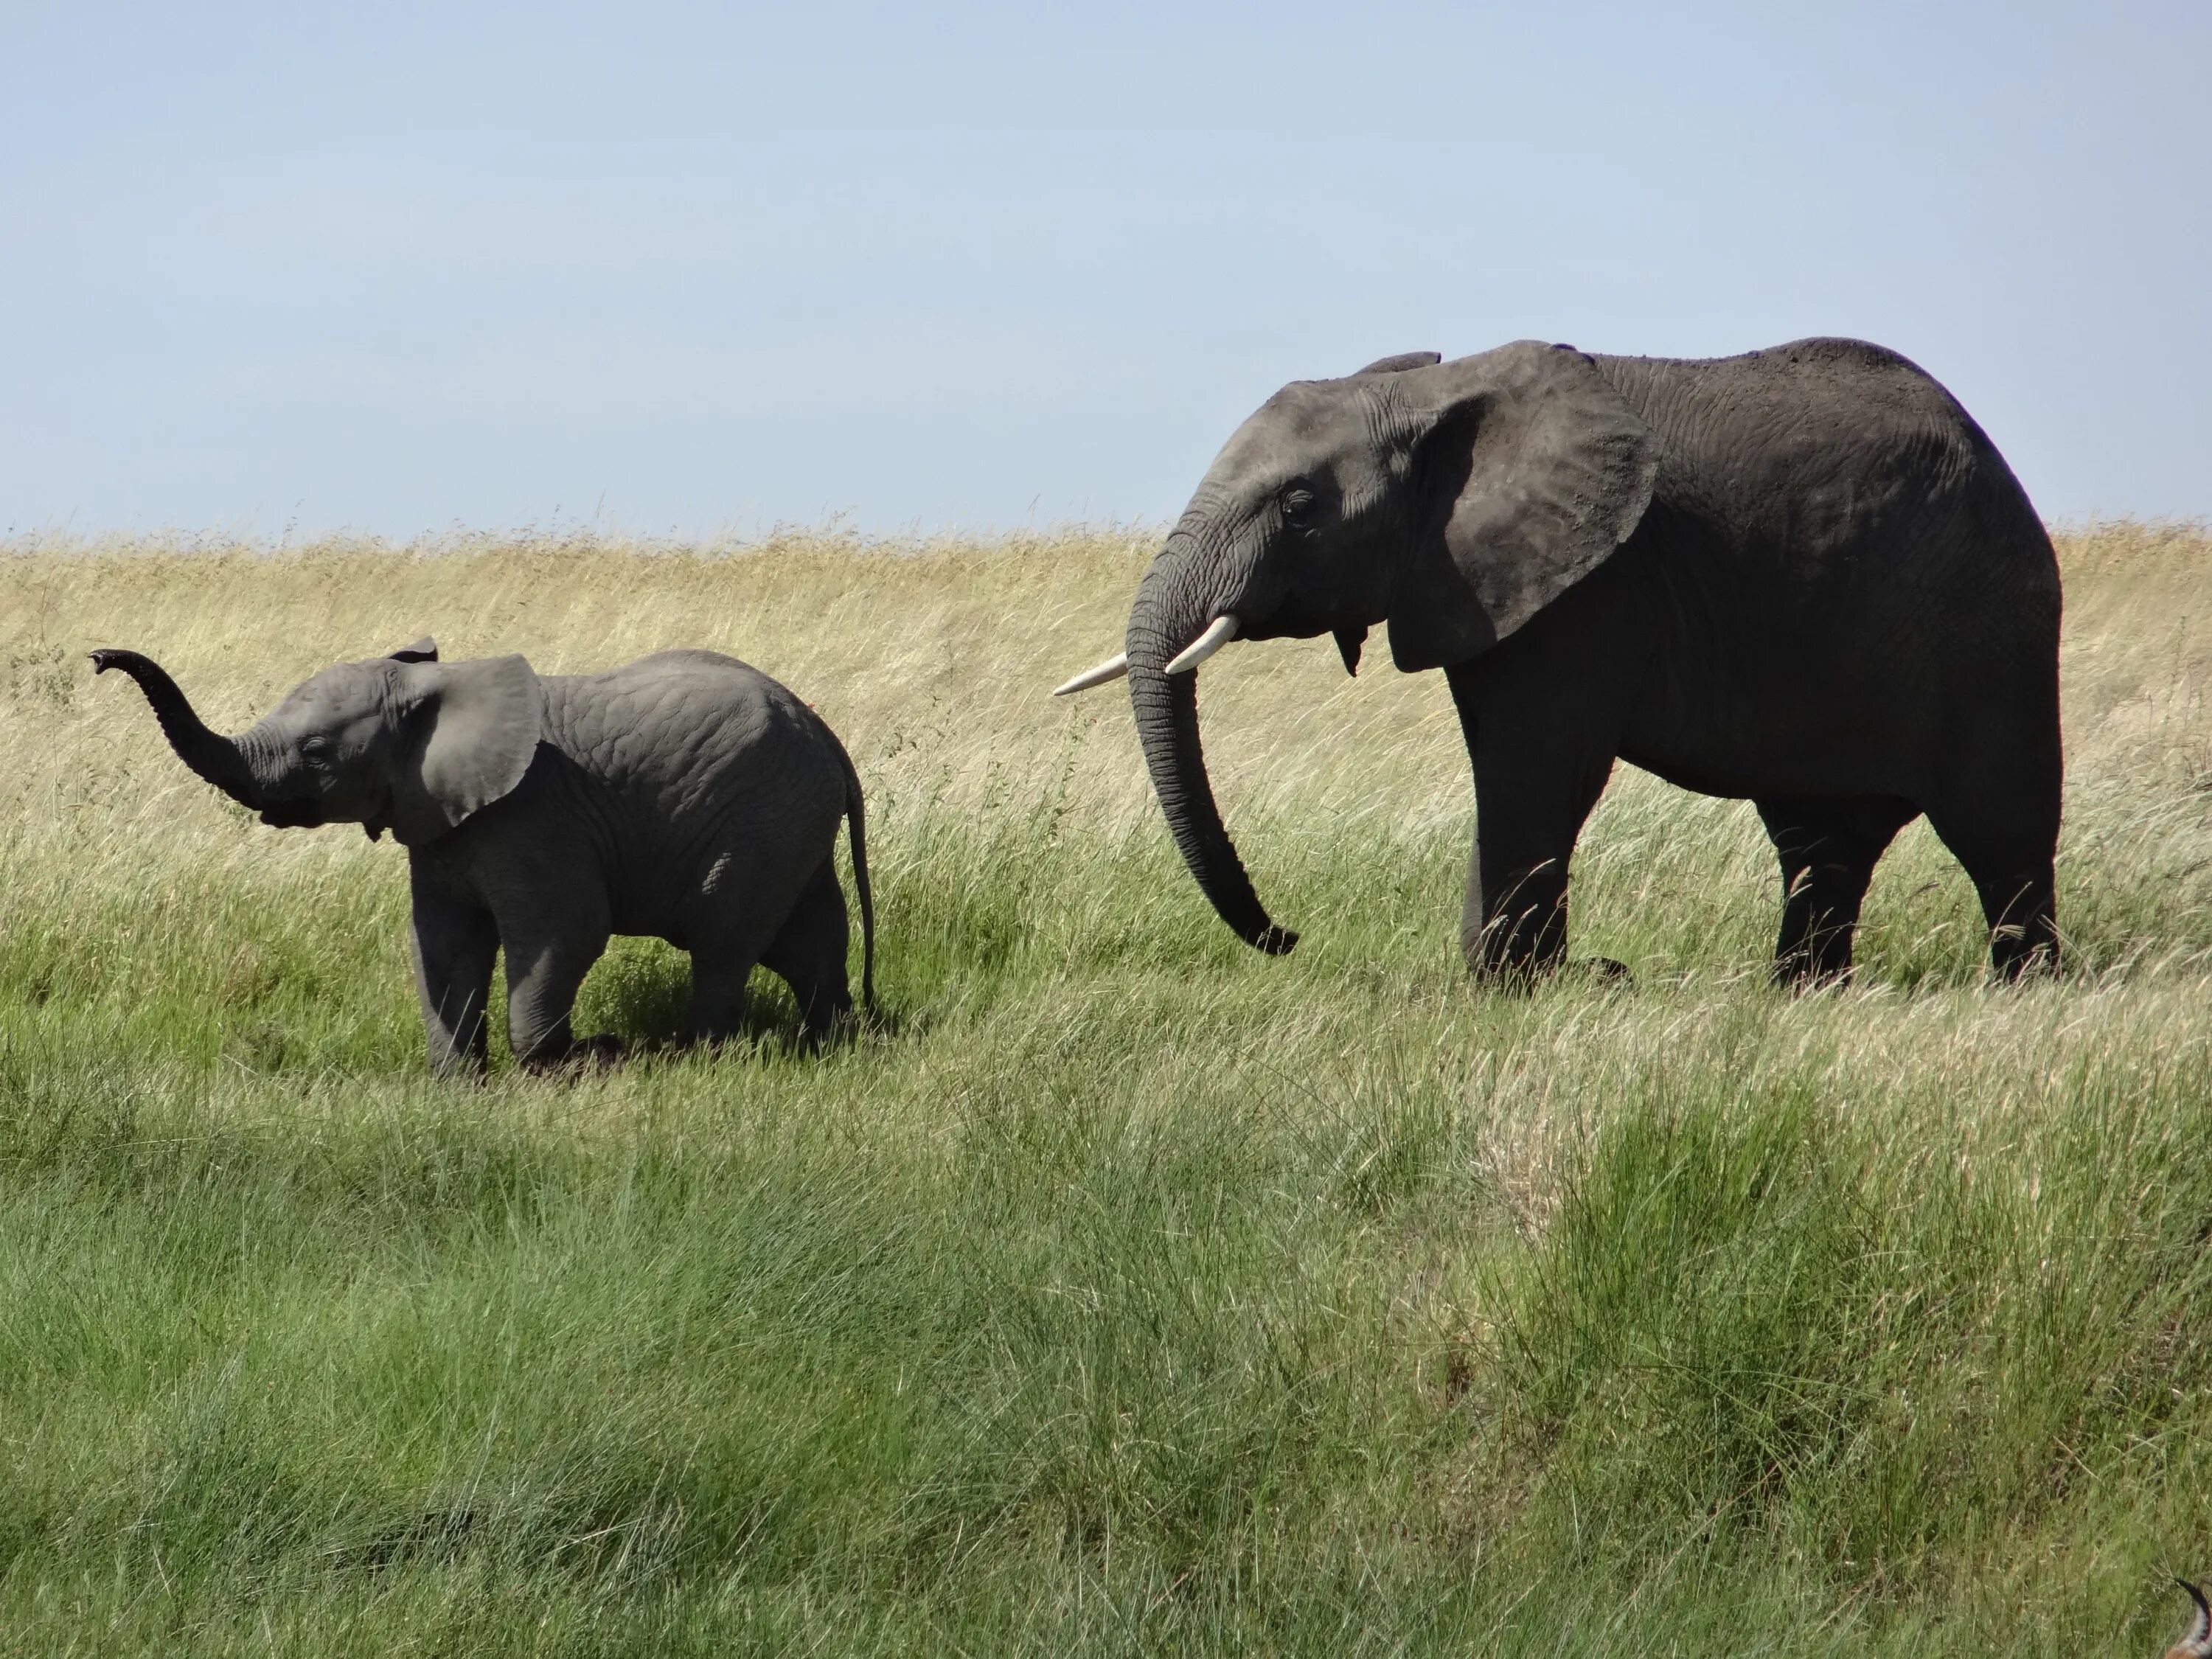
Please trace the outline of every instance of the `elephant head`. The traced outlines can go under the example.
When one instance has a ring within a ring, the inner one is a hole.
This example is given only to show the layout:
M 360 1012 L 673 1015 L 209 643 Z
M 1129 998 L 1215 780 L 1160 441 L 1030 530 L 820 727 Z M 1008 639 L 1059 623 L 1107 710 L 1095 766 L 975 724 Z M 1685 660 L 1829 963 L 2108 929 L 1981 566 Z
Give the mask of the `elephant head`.
M 274 827 L 307 827 L 341 822 L 361 823 L 374 840 L 389 828 L 405 846 L 432 841 L 512 791 L 521 781 L 538 744 L 544 713 L 543 688 L 525 658 L 514 656 L 447 665 L 438 662 L 435 643 L 427 638 L 386 657 L 333 665 L 300 684 L 264 720 L 234 738 L 209 731 L 166 671 L 139 653 L 110 648 L 92 653 L 95 672 L 119 669 L 138 683 L 173 748 L 189 768 Z
M 1148 769 L 1178 849 L 1214 908 L 1241 939 L 1270 954 L 1289 951 L 1297 936 L 1270 921 L 1224 828 L 1205 769 L 1196 714 L 1194 668 L 1231 640 L 1333 634 L 1348 672 L 1355 672 L 1369 628 L 1387 623 L 1395 664 L 1407 672 L 1468 661 L 1506 638 L 1610 555 L 1633 531 L 1649 505 L 1657 465 L 1658 439 L 1582 352 L 1525 341 L 1446 363 L 1428 351 L 1384 359 L 1343 380 L 1295 382 L 1276 393 L 1230 438 L 1141 580 L 1128 620 L 1125 652 L 1060 687 L 1065 694 L 1126 674 Z

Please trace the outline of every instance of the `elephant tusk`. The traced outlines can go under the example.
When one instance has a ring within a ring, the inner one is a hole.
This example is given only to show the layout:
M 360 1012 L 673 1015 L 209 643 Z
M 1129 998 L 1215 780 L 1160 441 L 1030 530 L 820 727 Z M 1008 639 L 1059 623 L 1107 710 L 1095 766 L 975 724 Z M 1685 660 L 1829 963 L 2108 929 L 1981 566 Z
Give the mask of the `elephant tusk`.
M 1123 652 L 1071 678 L 1055 689 L 1052 696 L 1064 696 L 1126 677 L 1128 672 L 1127 654 Z
M 1239 623 L 1234 615 L 1224 614 L 1216 618 L 1200 636 L 1165 665 L 1164 672 L 1170 675 L 1190 672 L 1237 636 Z

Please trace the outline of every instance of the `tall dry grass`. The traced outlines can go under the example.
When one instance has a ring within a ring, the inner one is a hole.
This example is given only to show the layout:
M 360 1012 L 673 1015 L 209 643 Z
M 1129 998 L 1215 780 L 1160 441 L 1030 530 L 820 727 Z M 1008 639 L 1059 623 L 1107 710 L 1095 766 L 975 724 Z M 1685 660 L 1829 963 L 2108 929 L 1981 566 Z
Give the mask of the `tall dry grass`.
M 296 681 L 335 659 L 377 653 L 430 630 L 451 657 L 526 651 L 542 672 L 590 672 L 676 643 L 737 653 L 805 691 L 868 761 L 878 788 L 950 788 L 963 800 L 993 787 L 1057 782 L 1069 737 L 1111 726 L 1116 740 L 1085 744 L 1068 788 L 1072 809 L 1119 824 L 1143 810 L 1148 793 L 1112 693 L 1062 703 L 1039 696 L 1066 670 L 1115 646 L 1134 582 L 1158 540 L 1146 532 L 1066 531 L 988 543 L 884 543 L 800 534 L 708 549 L 596 536 L 452 537 L 401 545 L 336 539 L 276 551 L 255 544 L 21 538 L 0 550 L 6 821 L 17 834 L 49 835 L 94 800 L 127 829 L 156 805 L 149 790 L 114 791 L 118 769 L 155 756 L 140 708 L 92 682 L 81 659 L 93 643 L 126 643 L 167 663 L 217 726 L 244 725 Z M 2203 604 L 2211 542 L 2197 526 L 2115 523 L 2060 535 L 2068 607 L 2063 664 L 2071 820 L 2094 817 L 2105 790 L 2193 787 L 2212 763 L 2212 721 L 2202 704 L 2212 623 Z M 1331 820 L 1370 819 L 1412 834 L 1464 818 L 1468 796 L 1455 723 L 1438 676 L 1399 676 L 1378 663 L 1355 682 L 1310 641 L 1243 646 L 1206 679 L 1206 717 L 1218 790 L 1229 805 L 1282 801 Z M 175 781 L 179 804 L 200 798 L 188 781 Z

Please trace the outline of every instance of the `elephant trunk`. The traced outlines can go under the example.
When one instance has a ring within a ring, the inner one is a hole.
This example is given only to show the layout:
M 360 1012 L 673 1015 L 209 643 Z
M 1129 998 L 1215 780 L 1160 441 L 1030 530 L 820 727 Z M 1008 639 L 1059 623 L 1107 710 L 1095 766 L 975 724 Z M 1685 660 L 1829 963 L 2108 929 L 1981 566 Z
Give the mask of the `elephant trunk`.
M 238 740 L 211 732 L 201 720 L 169 675 L 149 658 L 132 651 L 106 648 L 90 653 L 96 672 L 118 668 L 137 684 L 152 708 L 162 732 L 179 757 L 197 775 L 249 810 L 258 810 L 262 797 L 247 757 Z
M 1273 923 L 1259 898 L 1223 823 L 1205 766 L 1196 712 L 1196 671 L 1167 674 L 1164 666 L 1186 651 L 1222 613 L 1227 585 L 1207 578 L 1207 564 L 1198 548 L 1177 534 L 1146 573 L 1133 605 L 1127 633 L 1127 675 L 1137 729 L 1154 787 L 1178 850 L 1206 896 L 1227 925 L 1245 942 L 1268 954 L 1286 954 L 1297 942 L 1297 934 Z

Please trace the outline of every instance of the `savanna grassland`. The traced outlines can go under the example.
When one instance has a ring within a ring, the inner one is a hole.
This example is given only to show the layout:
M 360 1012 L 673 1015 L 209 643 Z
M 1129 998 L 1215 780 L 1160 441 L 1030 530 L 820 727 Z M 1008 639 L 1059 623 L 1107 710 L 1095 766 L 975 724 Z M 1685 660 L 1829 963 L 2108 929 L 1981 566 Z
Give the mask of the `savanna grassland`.
M 1167 843 L 1118 690 L 1056 703 L 1046 689 L 1113 648 L 1150 538 L 1116 532 L 886 549 L 807 536 L 708 550 L 557 536 L 284 549 L 15 543 L 0 554 L 0 1652 L 27 1655 L 1188 1652 L 1828 1655 L 2154 1653 L 2182 1621 L 2168 1571 L 2212 1572 L 2212 539 L 2200 528 L 2114 526 L 2064 537 L 2069 787 L 2059 895 L 2073 970 L 2059 982 L 1991 989 L 1968 883 L 1921 825 L 1878 872 L 1850 990 L 1792 999 L 1765 984 L 1778 882 L 1753 812 L 1620 771 L 1577 861 L 1572 948 L 1629 963 L 1632 987 L 1572 972 L 1525 995 L 1470 986 L 1453 948 L 1470 807 L 1463 752 L 1440 677 L 1344 676 L 1327 641 L 1236 646 L 1203 672 L 1214 782 L 1263 896 L 1305 941 L 1285 960 L 1249 952 L 1212 915 Z M 750 1041 L 713 1056 L 650 1050 L 679 1012 L 683 959 L 624 940 L 586 986 L 578 1024 L 645 1040 L 648 1052 L 612 1074 L 441 1086 L 426 1077 L 405 957 L 404 854 L 350 830 L 269 831 L 184 771 L 131 686 L 88 672 L 92 646 L 146 650 L 227 730 L 323 665 L 429 632 L 452 657 L 523 650 L 543 672 L 591 671 L 670 643 L 728 649 L 787 681 L 845 736 L 869 793 L 884 1018 L 844 1048 L 803 1054 L 781 984 L 761 979 Z

